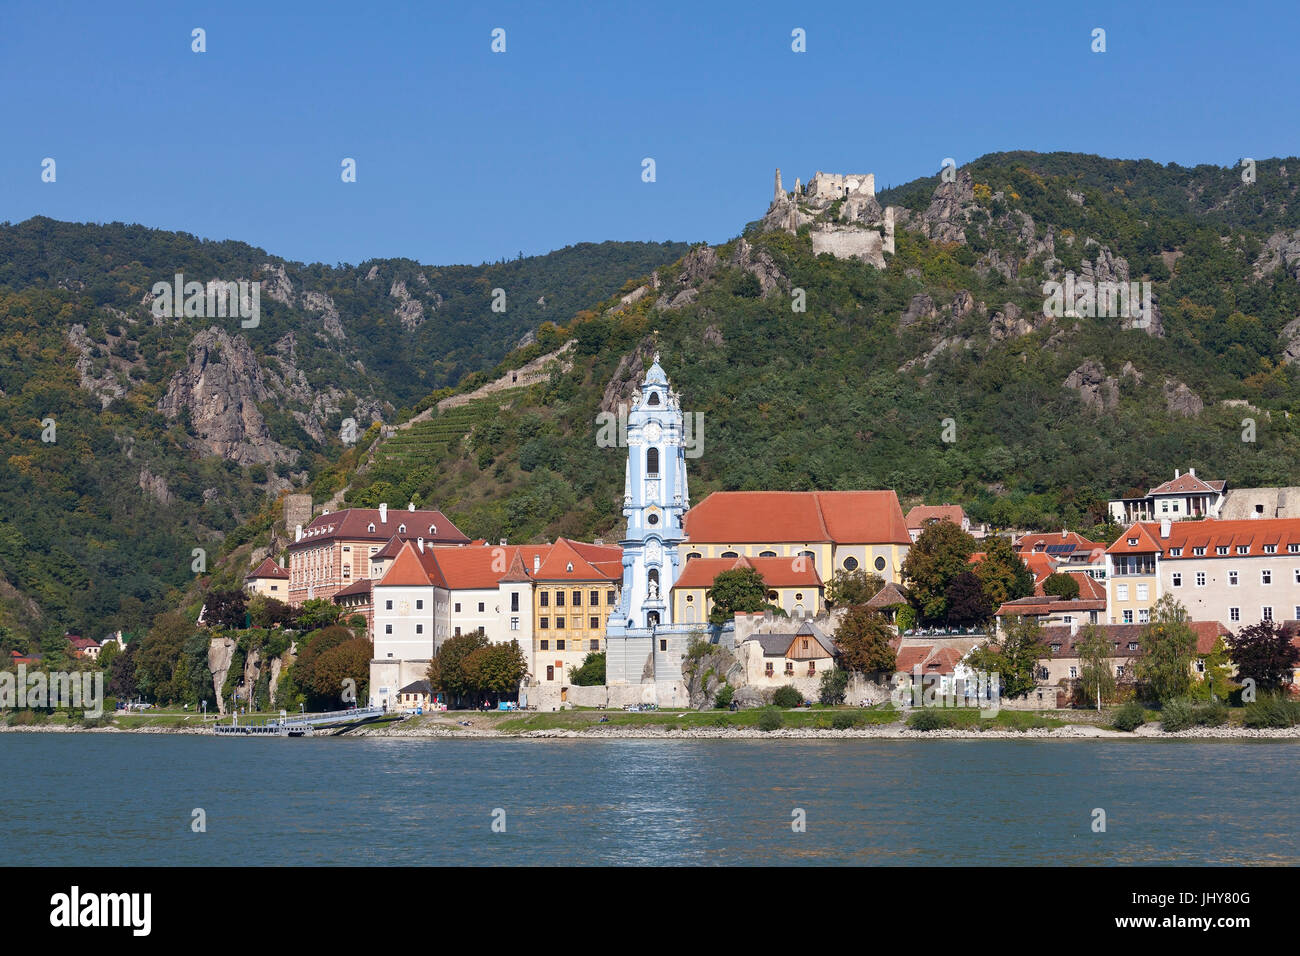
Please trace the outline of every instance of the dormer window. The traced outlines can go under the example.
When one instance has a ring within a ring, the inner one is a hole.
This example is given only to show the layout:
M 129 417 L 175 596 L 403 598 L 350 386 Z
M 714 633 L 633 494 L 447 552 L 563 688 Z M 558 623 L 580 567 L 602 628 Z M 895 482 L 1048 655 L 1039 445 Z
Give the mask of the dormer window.
M 403 534 L 406 532 L 406 528 L 405 524 L 400 524 L 398 530 L 398 534 Z
M 574 569 L 573 570 L 573 565 L 570 561 L 566 566 L 566 573 L 572 573 Z
M 431 537 L 436 535 L 436 525 L 431 524 L 428 528 L 428 533 Z
M 374 533 L 375 531 L 375 525 L 372 523 L 368 525 L 368 532 L 370 533 Z
M 1175 547 L 1170 549 L 1170 555 L 1173 557 L 1178 557 L 1182 555 L 1182 547 Z
M 1194 556 L 1204 556 L 1206 552 L 1205 546 L 1193 547 L 1193 552 Z
M 1139 540 L 1135 537 L 1131 537 L 1127 539 L 1128 546 L 1136 546 Z

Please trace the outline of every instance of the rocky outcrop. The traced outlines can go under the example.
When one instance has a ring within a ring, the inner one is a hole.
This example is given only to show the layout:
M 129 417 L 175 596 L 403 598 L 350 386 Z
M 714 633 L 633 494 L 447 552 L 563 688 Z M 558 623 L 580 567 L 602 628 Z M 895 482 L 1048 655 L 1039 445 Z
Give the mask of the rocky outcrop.
M 342 340 L 346 338 L 341 322 L 340 315 L 331 297 L 322 293 L 314 292 L 305 292 L 302 297 L 303 309 L 320 312 L 324 333 L 335 340 Z
M 1078 393 L 1086 407 L 1099 411 L 1109 411 L 1116 407 L 1119 397 L 1118 380 L 1113 376 L 1107 376 L 1103 366 L 1093 360 L 1088 360 L 1071 372 L 1064 382 L 1064 387 Z
M 262 266 L 261 287 L 261 294 L 284 305 L 292 307 L 295 301 L 295 296 L 292 284 L 287 275 L 283 264 L 275 264 L 267 263 Z
M 232 335 L 215 326 L 196 334 L 187 348 L 188 365 L 173 376 L 157 408 L 172 421 L 187 412 L 191 427 L 208 453 L 215 454 L 244 466 L 295 460 L 296 453 L 273 441 L 257 404 L 273 397 L 256 357 L 242 335 Z
M 1279 335 L 1283 349 L 1283 362 L 1287 364 L 1293 364 L 1300 359 L 1300 317 L 1289 322 L 1284 326 Z
M 647 337 L 632 351 L 622 357 L 603 394 L 600 407 L 602 411 L 616 413 L 621 402 L 630 406 L 633 398 L 638 392 L 639 386 L 652 360 L 655 349 L 654 339 Z
M 1278 232 L 1269 237 L 1255 265 L 1254 273 L 1256 278 L 1261 278 L 1280 267 L 1293 279 L 1300 281 L 1300 229 L 1290 232 Z
M 419 327 L 425 321 L 423 304 L 410 294 L 404 281 L 394 281 L 390 289 L 389 296 L 398 300 L 398 304 L 393 311 L 404 329 L 409 332 Z
M 1168 412 L 1172 415 L 1177 415 L 1183 417 L 1194 417 L 1200 415 L 1204 407 L 1204 401 L 1198 396 L 1185 384 L 1174 379 L 1166 378 L 1163 387 L 1163 392 Z
M 969 171 L 962 169 L 957 171 L 954 181 L 939 183 L 926 210 L 920 214 L 917 224 L 925 236 L 934 242 L 955 242 L 964 244 L 966 240 L 965 229 L 970 220 L 970 214 L 978 206 L 974 198 L 973 181 Z
M 778 292 L 789 284 L 787 279 L 769 253 L 764 250 L 756 250 L 742 237 L 738 242 L 730 260 L 731 264 L 754 275 L 759 283 L 762 297 Z
M 930 296 L 924 293 L 918 293 L 912 297 L 907 309 L 900 315 L 899 326 L 900 332 L 921 321 L 936 318 L 939 312 Z
M 74 324 L 68 332 L 68 340 L 78 354 L 75 364 L 80 387 L 95 396 L 101 404 L 101 409 L 105 409 L 115 400 L 125 395 L 126 390 L 119 381 L 111 362 L 106 362 L 102 371 L 96 373 L 94 369 L 94 354 L 96 347 L 89 339 L 84 325 Z
M 237 645 L 236 641 L 228 637 L 212 638 L 209 645 L 208 654 L 208 668 L 212 675 L 213 683 L 219 714 L 224 716 L 227 712 L 223 691 Z
M 166 480 L 161 476 L 153 474 L 147 466 L 142 466 L 139 474 L 138 483 L 141 490 L 152 497 L 160 504 L 165 506 L 171 504 L 174 500 L 174 496 L 170 491 Z
M 990 318 L 989 335 L 991 341 L 995 343 L 1017 338 L 1028 334 L 1034 330 L 1033 315 L 1024 313 L 1015 303 L 1007 302 Z

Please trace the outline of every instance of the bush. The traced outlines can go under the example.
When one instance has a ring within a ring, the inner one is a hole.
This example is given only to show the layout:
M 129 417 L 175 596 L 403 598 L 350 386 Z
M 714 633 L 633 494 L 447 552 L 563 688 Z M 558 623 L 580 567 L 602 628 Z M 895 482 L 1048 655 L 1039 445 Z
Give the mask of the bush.
M 858 713 L 850 711 L 841 711 L 834 714 L 832 721 L 832 728 L 841 730 L 854 728 L 860 724 L 862 716 Z
M 715 694 L 714 703 L 715 708 L 726 709 L 730 707 L 734 697 L 734 689 L 729 683 L 724 683 Z
M 916 711 L 908 720 L 908 728 L 925 732 L 953 727 L 952 715 L 942 710 L 927 708 Z
M 1214 701 L 1201 704 L 1198 708 L 1198 719 L 1200 724 L 1204 726 L 1222 726 L 1228 723 L 1229 717 L 1229 708 L 1222 701 Z
M 1300 722 L 1300 704 L 1278 695 L 1269 695 L 1260 698 L 1257 702 L 1246 706 L 1244 720 L 1245 726 L 1253 729 L 1276 728 L 1285 728 L 1294 726 Z
M 804 699 L 803 695 L 795 688 L 791 685 L 786 685 L 777 689 L 773 696 L 773 703 L 776 707 L 783 708 L 793 708 L 802 706 Z
M 783 716 L 779 709 L 775 707 L 766 707 L 762 712 L 758 721 L 758 727 L 761 731 L 770 732 L 781 728 L 783 724 Z
M 1161 729 L 1165 732 L 1175 732 L 1190 728 L 1196 725 L 1196 706 L 1187 700 L 1177 699 L 1166 702 L 1161 711 Z
M 1114 712 L 1112 723 L 1115 728 L 1127 732 L 1132 732 L 1147 722 L 1145 710 L 1137 701 L 1131 700 L 1120 707 Z
M 842 704 L 845 699 L 849 676 L 847 672 L 840 668 L 834 668 L 829 671 L 823 672 L 820 679 L 819 694 L 819 702 L 824 705 L 831 706 Z

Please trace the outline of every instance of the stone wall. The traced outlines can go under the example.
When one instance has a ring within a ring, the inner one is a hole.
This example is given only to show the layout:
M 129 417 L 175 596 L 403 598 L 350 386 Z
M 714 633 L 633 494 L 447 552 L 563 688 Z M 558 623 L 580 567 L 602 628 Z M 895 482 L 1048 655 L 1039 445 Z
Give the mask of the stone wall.
M 881 233 L 873 230 L 858 228 L 822 225 L 813 228 L 810 232 L 814 256 L 825 252 L 842 259 L 855 258 L 881 269 L 886 268 L 883 252 L 884 243 Z

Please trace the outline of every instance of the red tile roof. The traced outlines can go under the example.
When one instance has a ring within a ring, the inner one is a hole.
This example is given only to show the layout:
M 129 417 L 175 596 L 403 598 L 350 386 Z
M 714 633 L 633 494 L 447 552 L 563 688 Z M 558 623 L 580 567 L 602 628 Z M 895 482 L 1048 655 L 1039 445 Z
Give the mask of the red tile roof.
M 1149 490 L 1148 496 L 1169 494 L 1206 493 L 1220 493 L 1225 485 L 1224 481 L 1207 482 L 1189 473 L 1185 473 L 1175 478 L 1165 482 Z
M 621 549 L 587 545 L 583 548 L 595 557 L 604 558 L 599 562 L 606 570 L 601 569 L 583 557 L 576 543 L 560 537 L 543 558 L 540 568 L 533 576 L 536 581 L 557 582 L 607 582 L 622 579 Z M 612 565 L 617 564 L 617 572 L 613 573 Z M 609 559 L 616 553 L 614 560 Z
M 1208 519 L 1170 522 L 1169 537 L 1160 537 L 1161 527 L 1160 522 L 1138 522 L 1129 527 L 1107 551 L 1112 554 L 1158 552 L 1163 559 L 1174 560 L 1201 557 L 1215 557 L 1215 547 L 1229 547 L 1229 556 L 1237 557 L 1236 547 L 1244 545 L 1249 549 L 1246 556 L 1263 556 L 1266 544 L 1276 546 L 1276 554 L 1285 554 L 1290 543 L 1300 545 L 1300 518 L 1226 520 Z M 1126 541 L 1136 535 L 1139 539 L 1138 547 L 1129 546 Z M 1194 555 L 1193 548 L 1205 547 L 1205 555 Z M 1169 553 L 1172 548 L 1182 548 L 1180 556 Z
M 1073 545 L 1073 551 L 1090 551 L 1097 548 L 1104 548 L 1105 544 L 1092 541 L 1075 532 L 1069 531 L 1062 532 L 1030 533 L 1021 536 L 1016 542 L 1016 549 L 1023 552 L 1041 551 L 1050 546 Z
M 918 505 L 910 509 L 905 518 L 906 526 L 910 529 L 920 529 L 932 521 L 941 520 L 947 520 L 957 525 L 961 526 L 966 517 L 962 506 L 944 505 L 938 506 Z
M 394 558 L 400 551 L 403 543 L 403 539 L 394 534 L 385 545 L 372 555 L 370 556 L 370 560 L 383 560 Z
M 686 513 L 684 528 L 692 543 L 802 543 L 829 542 L 839 544 L 911 544 L 911 539 L 894 491 L 772 492 L 763 491 L 714 492 Z
M 425 547 L 422 552 L 409 541 L 404 543 L 398 556 L 378 584 L 382 586 L 423 586 L 434 585 L 450 590 L 483 590 L 496 588 L 503 581 L 536 581 L 610 584 L 622 581 L 621 547 L 613 546 L 597 546 L 561 539 L 554 544 L 450 547 Z M 592 563 L 581 556 L 580 548 L 593 556 L 614 559 Z M 408 550 L 412 557 L 402 561 Z M 567 571 L 571 563 L 574 571 Z
M 915 666 L 922 664 L 934 650 L 933 644 L 932 645 L 916 646 L 900 647 L 896 653 L 896 663 L 895 667 L 896 671 L 911 672 Z
M 1106 599 L 1087 599 L 1065 600 L 1050 596 L 1037 596 L 1022 598 L 1004 603 L 996 612 L 996 616 L 1034 616 L 1064 613 L 1106 610 Z
M 1092 626 L 1101 632 L 1107 641 L 1118 646 L 1115 656 L 1124 657 L 1138 656 L 1141 652 L 1141 636 L 1148 624 L 1099 624 Z M 1084 638 L 1084 625 L 1071 635 L 1071 627 L 1067 625 L 1049 625 L 1040 630 L 1040 642 L 1047 646 L 1059 645 L 1061 650 L 1051 652 L 1054 658 L 1078 657 L 1077 648 Z M 1210 621 L 1190 621 L 1189 625 L 1197 637 L 1196 654 L 1203 655 L 1210 653 L 1220 637 L 1231 634 L 1222 623 Z M 1138 643 L 1138 650 L 1129 650 L 1129 643 Z
M 428 571 L 414 545 L 409 541 L 404 543 L 399 553 L 380 581 L 380 586 L 429 586 L 433 584 Z
M 772 588 L 795 587 L 820 588 L 822 583 L 812 561 L 786 557 L 751 557 L 741 556 L 737 558 L 696 558 L 688 560 L 674 584 L 674 589 L 711 588 L 717 575 L 725 571 L 748 567 L 758 571 L 767 586 Z
M 304 528 L 302 540 L 288 544 L 289 551 L 328 540 L 388 541 L 394 534 L 405 540 L 425 539 L 426 543 L 443 544 L 469 544 L 469 539 L 439 510 L 416 510 L 388 509 L 386 522 L 381 520 L 379 509 L 352 508 L 316 517 Z M 398 530 L 404 525 L 405 531 Z
M 336 603 L 339 598 L 357 595 L 370 595 L 372 591 L 373 581 L 368 578 L 363 578 L 356 581 L 352 584 L 332 594 L 332 598 Z
M 257 567 L 246 576 L 245 580 L 262 579 L 287 579 L 291 576 L 286 570 L 282 568 L 271 558 L 267 556 Z

